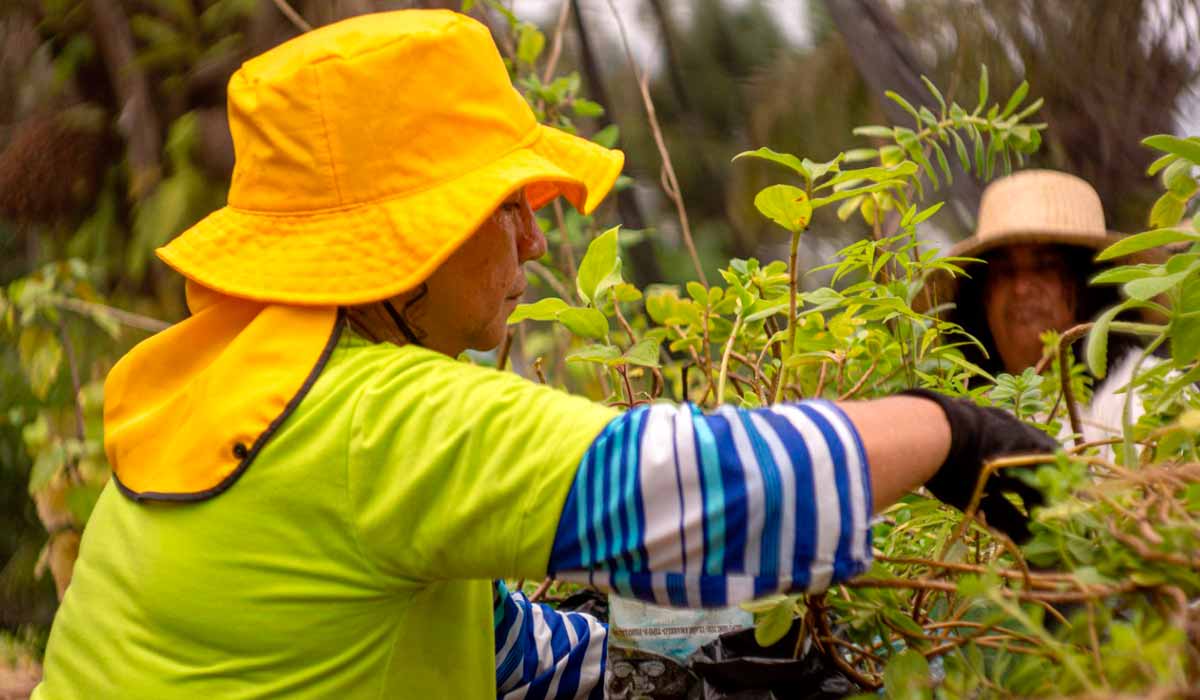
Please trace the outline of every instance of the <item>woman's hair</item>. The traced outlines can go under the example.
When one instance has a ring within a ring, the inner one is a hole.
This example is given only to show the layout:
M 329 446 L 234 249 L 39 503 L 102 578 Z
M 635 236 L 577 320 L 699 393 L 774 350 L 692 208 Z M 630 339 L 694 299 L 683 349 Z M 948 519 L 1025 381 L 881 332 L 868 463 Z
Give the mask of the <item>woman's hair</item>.
M 374 342 L 392 341 L 421 346 L 426 333 L 409 318 L 409 314 L 417 303 L 421 301 L 428 293 L 427 283 L 421 283 L 398 311 L 390 300 L 356 306 L 346 307 L 346 316 L 352 328 L 361 335 Z M 388 333 L 380 335 L 376 326 L 372 321 L 383 319 L 389 319 L 398 333 Z
M 974 344 L 960 346 L 966 359 L 993 374 L 1006 371 L 996 349 L 996 345 L 988 324 L 984 292 L 989 272 L 989 265 L 975 265 L 967 270 L 973 277 L 960 277 L 955 308 L 946 314 L 944 318 L 961 326 L 990 351 L 988 357 Z M 1076 323 L 1084 323 L 1092 320 L 1106 309 L 1120 302 L 1118 288 L 1110 285 L 1090 286 L 1086 283 L 1098 270 L 1092 259 L 1095 251 L 1072 246 L 1054 246 L 1047 252 L 1061 260 L 1065 269 L 1069 270 L 1076 287 Z M 1121 334 L 1113 334 L 1109 341 L 1108 359 L 1110 366 L 1139 345 L 1134 338 Z

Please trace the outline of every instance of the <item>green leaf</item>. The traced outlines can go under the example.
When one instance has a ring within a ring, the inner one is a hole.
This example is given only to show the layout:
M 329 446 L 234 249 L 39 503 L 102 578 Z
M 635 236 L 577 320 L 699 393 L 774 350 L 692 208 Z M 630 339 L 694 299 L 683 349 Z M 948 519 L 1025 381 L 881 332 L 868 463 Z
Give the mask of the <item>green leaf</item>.
M 845 152 L 843 160 L 848 163 L 871 161 L 875 159 L 880 155 L 878 149 L 870 148 L 859 148 L 857 149 L 851 149 Z
M 545 36 L 536 26 L 526 22 L 520 25 L 517 52 L 518 60 L 527 64 L 535 63 L 543 50 L 545 42 Z
M 756 642 L 762 647 L 766 647 L 776 643 L 785 636 L 792 626 L 794 605 L 790 598 L 786 598 L 760 617 L 756 622 L 754 634 Z
M 32 391 L 38 399 L 45 399 L 48 392 L 58 375 L 62 359 L 63 348 L 56 334 L 47 328 L 34 325 L 23 329 L 18 342 L 18 353 L 21 365 L 28 379 Z
M 922 700 L 933 697 L 929 665 L 926 659 L 919 652 L 909 649 L 893 656 L 886 665 L 883 676 L 886 695 L 891 700 Z
M 57 442 L 39 451 L 31 470 L 28 485 L 29 494 L 36 494 L 46 487 L 66 463 L 66 455 L 65 450 L 61 443 Z
M 607 148 L 612 148 L 616 146 L 619 138 L 619 127 L 615 124 L 610 124 L 594 134 L 591 141 Z
M 1161 228 L 1125 237 L 1102 251 L 1096 259 L 1100 261 L 1122 257 L 1135 253 L 1173 243 L 1184 242 L 1200 242 L 1200 234 L 1172 228 Z
M 819 186 L 818 190 L 857 180 L 866 180 L 877 182 L 896 180 L 910 176 L 918 170 L 917 164 L 911 161 L 905 160 L 890 166 L 874 166 L 842 171 Z
M 978 91 L 978 105 L 975 111 L 977 113 L 983 110 L 987 103 L 989 86 L 987 65 L 981 65 L 981 72 Z
M 1173 154 L 1166 154 L 1155 160 L 1147 169 L 1146 174 L 1149 176 L 1153 176 L 1168 166 L 1177 161 L 1179 157 Z
M 855 127 L 851 132 L 855 135 L 867 137 L 891 139 L 893 134 L 892 128 L 884 126 L 871 125 Z
M 66 495 L 66 504 L 76 523 L 87 523 L 101 493 L 101 487 L 93 484 L 77 484 L 71 486 Z
M 789 600 L 788 596 L 781 594 L 772 594 L 746 602 L 740 604 L 740 608 L 753 614 L 766 614 L 785 601 Z
M 795 233 L 806 229 L 812 216 L 812 206 L 804 190 L 790 185 L 773 185 L 760 191 L 754 201 L 756 208 L 765 216 L 789 231 Z
M 566 327 L 574 334 L 583 337 L 597 339 L 605 339 L 609 331 L 608 321 L 601 312 L 593 308 L 569 308 L 557 313 L 557 321 Z
M 897 93 L 891 90 L 886 90 L 884 95 L 899 105 L 915 119 L 919 124 L 921 121 L 920 116 L 915 108 L 904 98 Z
M 592 118 L 603 116 L 605 111 L 602 105 L 593 101 L 582 98 L 575 98 L 572 103 L 572 109 L 575 115 L 579 117 Z
M 930 141 L 931 144 L 935 153 L 938 163 L 947 182 L 948 183 L 952 182 L 952 174 L 946 154 L 940 145 L 935 141 Z
M 1155 274 L 1154 271 L 1161 268 L 1156 265 L 1130 265 L 1111 268 L 1103 271 L 1094 276 L 1089 282 L 1090 285 L 1120 284 Z
M 1123 290 L 1128 297 L 1141 301 L 1147 301 L 1181 283 L 1192 272 L 1193 267 L 1171 274 L 1147 276 L 1124 283 Z
M 1142 144 L 1155 149 L 1176 155 L 1189 160 L 1200 166 L 1200 138 L 1196 137 L 1184 138 L 1169 135 L 1161 134 L 1148 137 L 1142 140 Z
M 1110 308 L 1098 317 L 1088 335 L 1085 348 L 1085 355 L 1089 371 L 1098 379 L 1103 379 L 1107 370 L 1107 344 L 1110 325 L 1116 316 L 1130 306 L 1132 302 L 1128 301 Z
M 834 159 L 823 163 L 816 163 L 806 158 L 802 160 L 802 164 L 810 176 L 811 180 L 815 181 L 819 179 L 830 172 L 838 172 L 840 164 L 844 158 L 844 154 L 839 153 Z
M 531 304 L 521 304 L 517 306 L 507 320 L 508 325 L 515 324 L 527 319 L 539 321 L 552 321 L 556 319 L 559 312 L 570 307 L 565 301 L 556 297 L 548 297 Z
M 1200 314 L 1191 314 L 1186 312 L 1174 314 L 1170 322 L 1169 338 L 1171 355 L 1181 366 L 1200 356 Z M 1176 307 L 1182 310 L 1192 311 L 1200 308 L 1200 276 L 1191 276 L 1183 285 Z M 1162 394 L 1167 395 L 1172 394 L 1171 387 L 1167 387 Z
M 999 116 L 1002 119 L 1006 118 L 1011 115 L 1025 98 L 1028 93 L 1029 85 L 1027 81 L 1022 81 L 1011 96 Z
M 674 310 L 679 301 L 679 291 L 676 287 L 665 285 L 653 285 L 646 290 L 645 299 L 646 312 L 655 323 L 665 325 L 667 320 Z
M 580 263 L 576 279 L 577 292 L 585 302 L 594 304 L 600 295 L 609 288 L 622 282 L 618 235 L 619 227 L 612 227 L 591 241 L 583 259 Z
M 569 362 L 576 362 L 581 361 L 608 364 L 621 357 L 620 349 L 615 346 L 599 344 L 591 344 L 574 351 L 566 355 L 565 360 Z
M 770 161 L 782 165 L 807 178 L 811 179 L 812 175 L 804 165 L 802 160 L 791 154 L 776 152 L 769 148 L 763 147 L 756 150 L 742 152 L 734 156 L 734 161 L 744 157 L 761 159 Z
M 959 159 L 961 167 L 964 171 L 969 173 L 971 165 L 970 158 L 963 139 L 956 131 L 951 130 L 949 131 L 955 144 L 956 153 Z
M 1197 192 L 1197 182 L 1191 175 L 1191 171 L 1195 166 L 1184 160 L 1177 160 L 1165 169 L 1162 174 L 1162 181 L 1166 189 L 1180 199 L 1186 202 Z
M 926 87 L 934 97 L 938 103 L 942 114 L 946 114 L 947 106 L 944 97 L 941 92 L 931 80 L 924 75 L 921 75 L 920 78 Z
M 1171 192 L 1167 192 L 1158 199 L 1153 206 L 1149 218 L 1149 225 L 1156 227 L 1170 227 L 1179 223 L 1185 211 L 1187 202 Z
M 630 364 L 647 367 L 659 367 L 659 347 L 660 343 L 658 340 L 650 338 L 644 338 L 632 346 L 624 355 L 625 360 Z
M 921 211 L 915 215 L 909 225 L 915 226 L 927 220 L 936 214 L 943 206 L 945 202 L 938 202 L 933 205 Z

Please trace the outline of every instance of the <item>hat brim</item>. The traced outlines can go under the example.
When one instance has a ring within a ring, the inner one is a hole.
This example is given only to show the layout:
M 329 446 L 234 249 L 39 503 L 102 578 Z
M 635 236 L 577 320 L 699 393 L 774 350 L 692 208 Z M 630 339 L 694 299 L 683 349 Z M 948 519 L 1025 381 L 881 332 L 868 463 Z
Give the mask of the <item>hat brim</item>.
M 590 214 L 611 189 L 623 166 L 624 154 L 550 127 L 542 126 L 530 143 L 458 178 L 413 193 L 369 203 L 318 212 L 287 214 L 249 211 L 228 207 L 215 211 L 156 252 L 163 261 L 189 279 L 223 294 L 264 302 L 321 306 L 362 304 L 386 299 L 418 286 L 470 237 L 508 196 L 524 187 L 533 208 L 540 208 L 561 194 L 580 212 Z
M 944 257 L 976 258 L 1001 248 L 1017 245 L 1059 245 L 1094 250 L 1096 254 L 1126 237 L 1122 234 L 1108 231 L 1082 235 L 1078 232 L 1012 231 L 981 239 L 974 235 L 955 244 L 946 252 Z M 913 301 L 913 309 L 924 314 L 936 306 L 956 300 L 960 279 L 946 272 L 939 270 L 932 273 Z M 1161 263 L 1165 257 L 1162 250 L 1148 250 L 1136 255 L 1114 260 L 1111 264 L 1118 265 L 1136 263 Z M 957 264 L 969 273 L 969 268 L 979 263 L 967 262 Z

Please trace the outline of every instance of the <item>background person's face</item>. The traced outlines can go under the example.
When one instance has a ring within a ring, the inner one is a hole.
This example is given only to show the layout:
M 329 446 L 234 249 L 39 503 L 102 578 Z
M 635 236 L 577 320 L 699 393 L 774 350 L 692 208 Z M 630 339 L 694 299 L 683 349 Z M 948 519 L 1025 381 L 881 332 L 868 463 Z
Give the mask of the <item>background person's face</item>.
M 507 318 L 520 301 L 527 284 L 521 264 L 540 257 L 546 252 L 546 240 L 523 193 L 517 192 L 506 200 L 462 246 L 428 278 L 426 295 L 411 306 L 408 316 L 415 326 L 425 333 L 422 345 L 455 357 L 465 349 L 487 350 L 499 345 L 504 338 Z
M 1018 373 L 1036 364 L 1042 353 L 1042 344 L 1039 335 L 1049 329 L 1064 331 L 1077 323 L 1078 297 L 1078 274 L 1070 269 L 1055 247 L 1039 245 L 1020 245 L 1006 248 L 989 255 L 983 298 L 988 325 L 1001 360 L 1009 373 Z

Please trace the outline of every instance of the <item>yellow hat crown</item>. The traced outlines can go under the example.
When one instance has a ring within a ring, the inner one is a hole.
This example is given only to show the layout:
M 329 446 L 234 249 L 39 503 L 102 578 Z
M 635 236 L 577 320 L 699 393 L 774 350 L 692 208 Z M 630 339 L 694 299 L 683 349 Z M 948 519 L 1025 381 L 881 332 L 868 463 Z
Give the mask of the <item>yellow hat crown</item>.
M 537 120 L 514 88 L 486 27 L 467 16 L 447 11 L 409 11 L 360 16 L 315 30 L 250 61 L 234 74 L 229 87 L 229 115 L 237 159 L 229 199 L 230 206 L 256 211 L 317 211 L 398 196 L 462 175 L 528 143 L 536 134 Z
M 465 241 L 510 194 L 522 189 L 535 209 L 561 194 L 583 213 L 590 213 L 611 188 L 621 169 L 624 154 L 539 123 L 513 85 L 487 28 L 467 16 L 447 11 L 406 10 L 359 16 L 307 33 L 245 63 L 229 84 L 229 117 L 236 159 L 228 203 L 156 252 L 163 261 L 197 284 L 231 297 L 295 305 L 353 305 L 385 299 L 417 286 Z

